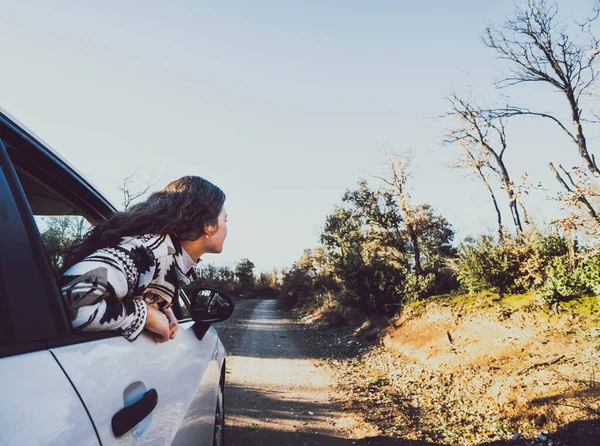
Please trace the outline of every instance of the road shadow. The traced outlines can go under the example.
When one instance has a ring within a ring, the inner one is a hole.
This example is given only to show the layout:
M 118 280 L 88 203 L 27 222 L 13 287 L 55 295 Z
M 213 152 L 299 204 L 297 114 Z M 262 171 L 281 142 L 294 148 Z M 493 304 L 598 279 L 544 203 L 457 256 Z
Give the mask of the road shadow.
M 560 428 L 555 432 L 551 432 L 545 436 L 547 440 L 541 440 L 521 439 L 505 441 L 497 441 L 481 443 L 481 446 L 506 446 L 545 445 L 552 443 L 556 446 L 598 446 L 600 443 L 600 419 L 593 419 L 591 420 L 578 420 L 570 423 Z
M 301 432 L 286 432 L 269 429 L 255 429 L 235 426 L 226 428 L 225 446 L 351 446 L 355 445 L 362 446 L 439 446 L 439 444 L 420 441 L 396 439 L 381 436 L 362 439 L 346 439 L 324 434 Z
M 305 432 L 285 432 L 277 430 L 262 428 L 227 426 L 225 446 L 336 446 L 350 446 L 354 445 L 363 446 L 446 446 L 445 444 L 414 440 L 408 440 L 383 436 L 372 437 L 360 439 L 346 439 L 324 434 Z M 478 446 L 519 446 L 546 445 L 551 443 L 557 446 L 598 446 L 600 442 L 600 420 L 591 420 L 589 421 L 577 421 L 570 423 L 556 432 L 547 435 L 547 440 L 520 439 L 514 440 L 505 440 L 479 443 Z
M 339 407 L 334 411 L 335 403 L 322 403 L 285 399 L 286 392 L 265 391 L 229 384 L 226 388 L 226 418 L 228 422 L 226 429 L 226 446 L 272 445 L 293 446 L 316 445 L 347 446 L 356 445 L 389 446 L 438 446 L 443 444 L 422 441 L 408 440 L 382 436 L 360 439 L 342 438 L 338 437 L 343 431 L 335 426 L 339 419 L 346 415 Z M 331 430 L 323 432 L 322 427 L 315 433 L 315 426 L 331 425 Z
M 235 401 L 235 406 L 228 405 L 227 412 L 229 417 L 244 417 L 260 421 L 269 420 L 290 421 L 299 426 L 305 426 L 320 420 L 320 413 L 330 410 L 331 404 L 321 404 L 313 402 L 286 399 L 286 395 L 290 392 L 278 391 L 266 391 L 232 384 L 228 384 L 226 390 L 226 397 L 228 401 Z

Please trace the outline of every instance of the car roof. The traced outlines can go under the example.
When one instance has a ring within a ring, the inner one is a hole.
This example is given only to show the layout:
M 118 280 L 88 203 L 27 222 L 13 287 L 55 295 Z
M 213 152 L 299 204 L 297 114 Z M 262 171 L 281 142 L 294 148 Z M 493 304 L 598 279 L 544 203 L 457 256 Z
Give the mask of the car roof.
M 3 118 L 8 121 L 19 130 L 42 147 L 68 169 L 75 176 L 82 182 L 99 198 L 104 201 L 106 205 L 114 211 L 116 211 L 116 207 L 87 179 L 83 175 L 80 171 L 69 162 L 58 152 L 16 118 L 3 108 L 0 105 L 0 118 Z

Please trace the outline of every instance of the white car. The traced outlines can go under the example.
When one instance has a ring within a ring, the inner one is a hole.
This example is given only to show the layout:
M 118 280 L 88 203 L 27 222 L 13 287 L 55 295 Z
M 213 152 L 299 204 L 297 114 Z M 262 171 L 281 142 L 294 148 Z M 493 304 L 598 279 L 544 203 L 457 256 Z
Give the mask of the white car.
M 233 311 L 233 301 L 222 293 L 206 289 L 190 300 L 181 292 L 175 309 L 180 325 L 177 338 L 159 345 L 145 332 L 133 343 L 114 333 L 73 333 L 57 284 L 54 267 L 60 262 L 60 245 L 53 245 L 57 231 L 72 235 L 73 231 L 81 233 L 89 223 L 102 219 L 116 210 L 87 181 L 38 138 L 19 124 L 5 112 L 0 111 L 0 445 L 30 446 L 37 445 L 184 445 L 219 446 L 223 444 L 224 412 L 225 350 L 212 323 L 227 319 Z

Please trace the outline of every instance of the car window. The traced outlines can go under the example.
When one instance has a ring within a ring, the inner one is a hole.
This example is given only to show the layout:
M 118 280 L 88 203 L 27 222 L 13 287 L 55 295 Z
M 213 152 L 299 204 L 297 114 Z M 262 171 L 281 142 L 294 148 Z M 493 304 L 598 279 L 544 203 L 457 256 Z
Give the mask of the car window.
M 51 187 L 19 166 L 14 166 L 30 206 L 37 225 L 50 263 L 56 275 L 64 263 L 65 257 L 75 248 L 92 226 L 90 222 L 76 206 Z
M 57 275 L 64 264 L 65 257 L 75 248 L 92 226 L 85 217 L 78 215 L 33 215 L 38 228 L 51 265 Z
M 25 168 L 14 166 L 29 203 L 50 263 L 57 277 L 60 273 L 66 257 L 78 244 L 93 225 L 83 213 L 67 199 L 42 180 L 31 174 Z M 180 292 L 179 297 L 173 301 L 173 311 L 179 321 L 193 317 Z

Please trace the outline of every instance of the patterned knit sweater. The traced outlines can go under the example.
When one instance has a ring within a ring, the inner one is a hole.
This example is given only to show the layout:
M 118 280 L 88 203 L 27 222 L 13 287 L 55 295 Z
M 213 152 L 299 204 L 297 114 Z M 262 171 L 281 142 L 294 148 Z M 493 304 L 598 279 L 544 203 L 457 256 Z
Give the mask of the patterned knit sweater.
M 152 305 L 163 311 L 170 306 L 179 288 L 190 282 L 189 278 L 195 263 L 183 249 L 177 238 L 172 235 L 145 235 L 133 237 L 126 237 L 116 246 L 99 249 L 68 269 L 59 281 L 63 296 L 70 311 L 71 322 L 75 331 L 117 331 L 130 341 L 135 340 L 143 330 L 147 315 L 147 305 Z

